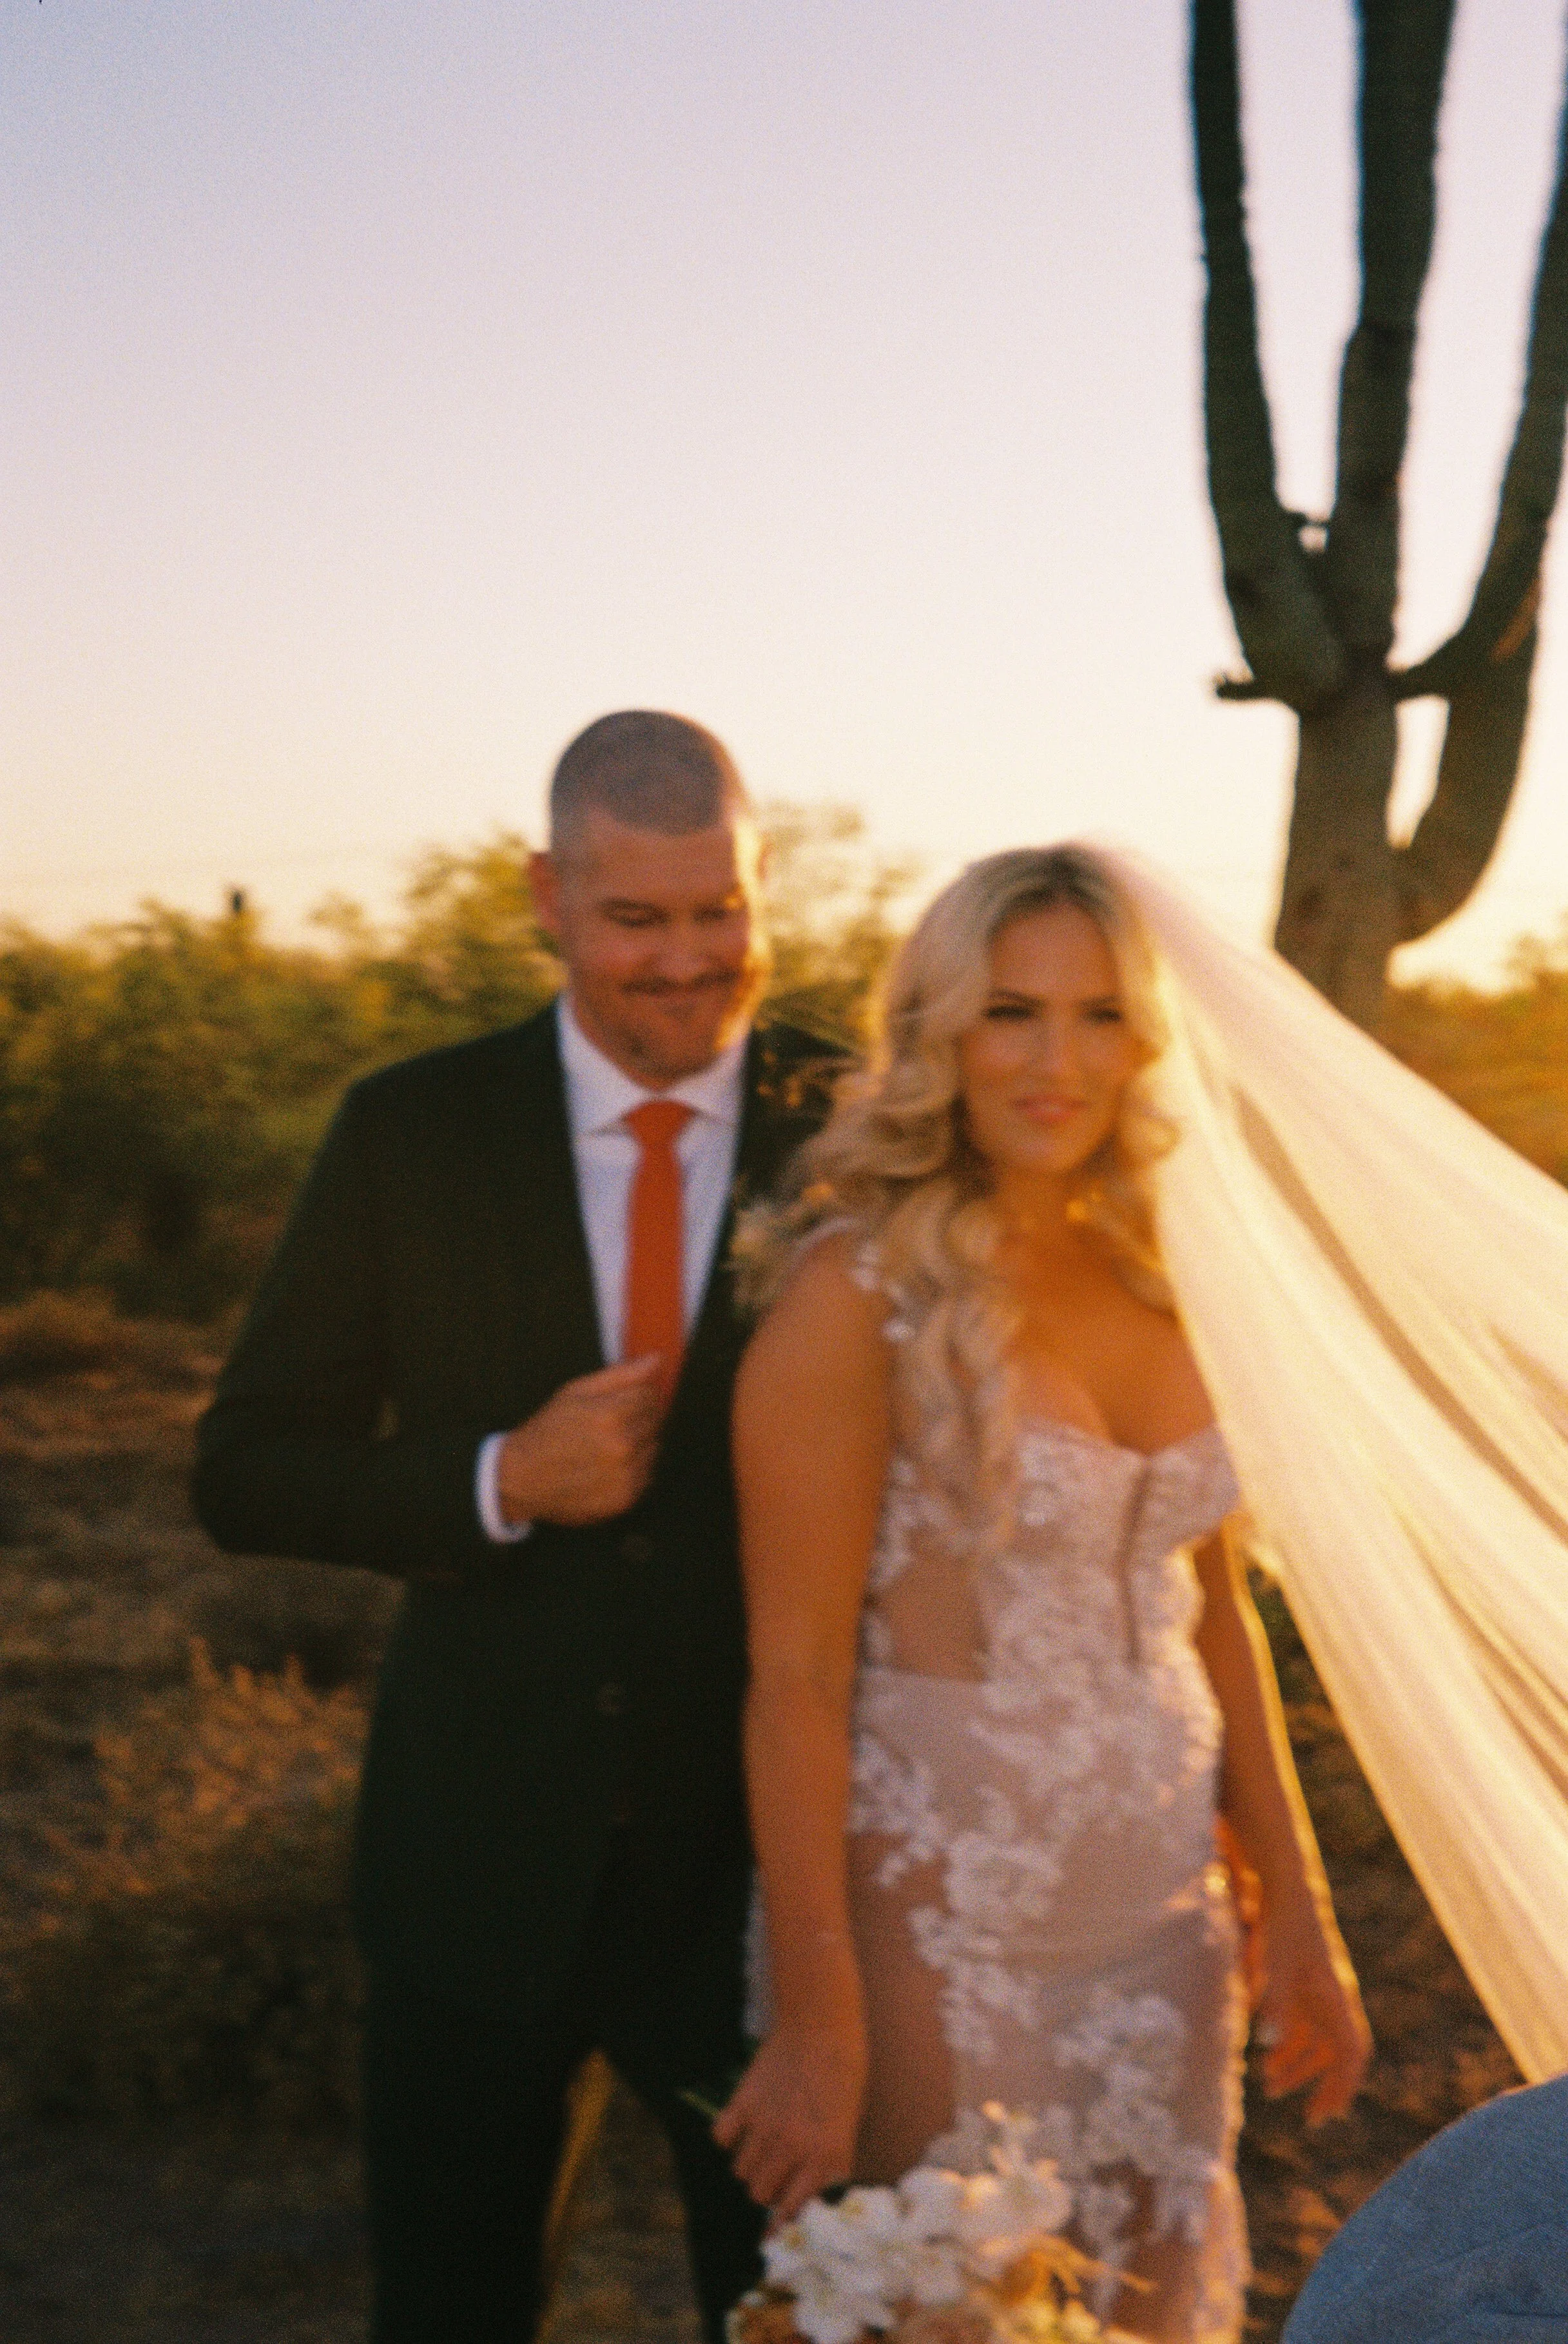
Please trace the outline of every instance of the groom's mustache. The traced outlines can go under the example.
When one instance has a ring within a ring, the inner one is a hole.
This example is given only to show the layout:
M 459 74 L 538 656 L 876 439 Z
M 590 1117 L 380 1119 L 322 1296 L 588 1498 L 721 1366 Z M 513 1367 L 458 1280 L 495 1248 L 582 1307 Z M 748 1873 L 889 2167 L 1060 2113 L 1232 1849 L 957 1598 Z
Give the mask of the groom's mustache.
M 746 974 L 744 966 L 738 965 L 731 969 L 714 972 L 693 979 L 682 981 L 648 978 L 627 981 L 622 989 L 630 993 L 652 996 L 673 995 L 687 996 L 710 992 L 729 992 Z

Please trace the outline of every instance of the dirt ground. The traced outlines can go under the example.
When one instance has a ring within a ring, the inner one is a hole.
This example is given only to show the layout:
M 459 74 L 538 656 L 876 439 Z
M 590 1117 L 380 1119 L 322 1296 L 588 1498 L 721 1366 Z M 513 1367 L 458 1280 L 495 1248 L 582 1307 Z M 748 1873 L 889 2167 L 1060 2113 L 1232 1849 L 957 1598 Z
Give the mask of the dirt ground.
M 150 1331 L 118 1359 L 67 1377 L 0 1384 L 0 1966 L 25 1929 L 52 1862 L 50 1833 L 92 1833 L 100 1818 L 93 1737 L 187 1674 L 190 1635 L 204 1636 L 218 1665 L 274 1669 L 296 1651 L 318 1684 L 368 1681 L 396 1595 L 369 1577 L 222 1558 L 190 1521 L 183 1492 L 191 1428 L 216 1364 L 196 1339 Z M 0 2337 L 8 2344 L 344 2344 L 363 2336 L 368 2284 L 356 2156 L 348 2137 L 183 2119 L 140 2127 L 29 2117 L 14 2089 L 0 2097 Z M 1337 2224 L 1433 2130 L 1518 2079 L 1384 1828 L 1285 1618 L 1271 1617 L 1293 1737 L 1380 2051 L 1366 2090 L 1350 2119 L 1309 2136 L 1293 2105 L 1270 2107 L 1249 2090 L 1241 2165 L 1257 2271 L 1247 2332 L 1262 2344 L 1277 2337 L 1300 2281 Z M 698 2334 L 687 2290 L 679 2214 L 661 2140 L 635 2106 L 617 2092 L 581 2180 L 550 2344 L 686 2344 Z

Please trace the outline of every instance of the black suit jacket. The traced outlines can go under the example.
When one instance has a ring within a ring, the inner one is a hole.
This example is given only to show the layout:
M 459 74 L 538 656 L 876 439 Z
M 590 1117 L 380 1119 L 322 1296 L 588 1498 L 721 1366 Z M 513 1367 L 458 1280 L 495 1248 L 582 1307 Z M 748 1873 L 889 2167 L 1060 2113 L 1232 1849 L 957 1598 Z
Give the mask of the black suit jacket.
M 728 1445 L 729 1395 L 743 1341 L 727 1261 L 728 1216 L 648 1490 L 627 1515 L 582 1529 L 540 1524 L 521 1545 L 497 1549 L 477 1522 L 473 1482 L 478 1442 L 532 1413 L 564 1382 L 602 1365 L 588 1256 L 578 1205 L 553 1010 L 522 1026 L 387 1068 L 351 1089 L 327 1136 L 201 1427 L 194 1492 L 199 1519 L 224 1547 L 371 1567 L 409 1580 L 379 1686 L 359 1807 L 354 1905 L 366 1953 L 409 1982 L 478 2006 L 512 2008 L 557 1990 L 579 1938 L 612 1830 L 628 1815 L 672 1913 L 739 1907 L 748 1859 L 737 1733 L 745 1653 Z M 835 1056 L 809 1036 L 777 1026 L 754 1033 L 748 1050 L 735 1195 L 765 1191 L 791 1150 L 821 1120 Z

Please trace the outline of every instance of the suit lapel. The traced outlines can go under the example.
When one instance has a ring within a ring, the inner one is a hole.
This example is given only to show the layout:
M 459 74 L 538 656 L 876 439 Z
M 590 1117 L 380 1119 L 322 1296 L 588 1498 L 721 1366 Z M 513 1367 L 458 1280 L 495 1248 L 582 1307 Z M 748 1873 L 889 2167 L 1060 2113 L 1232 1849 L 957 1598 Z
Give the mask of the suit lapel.
M 766 1028 L 754 1031 L 748 1043 L 735 1166 L 704 1297 L 683 1366 L 682 1385 L 703 1383 L 713 1367 L 733 1357 L 744 1337 L 737 1318 L 731 1254 L 736 1215 L 768 1194 L 794 1148 L 809 1135 L 820 1118 L 807 1101 L 802 1086 L 806 1070 L 787 1066 Z
M 577 1190 L 553 1006 L 506 1038 L 512 1046 L 498 1052 L 491 1093 L 481 1118 L 478 1140 L 497 1249 L 496 1274 L 489 1308 L 510 1390 L 515 1390 L 519 1415 L 536 1408 L 563 1383 L 603 1365 L 591 1268 Z

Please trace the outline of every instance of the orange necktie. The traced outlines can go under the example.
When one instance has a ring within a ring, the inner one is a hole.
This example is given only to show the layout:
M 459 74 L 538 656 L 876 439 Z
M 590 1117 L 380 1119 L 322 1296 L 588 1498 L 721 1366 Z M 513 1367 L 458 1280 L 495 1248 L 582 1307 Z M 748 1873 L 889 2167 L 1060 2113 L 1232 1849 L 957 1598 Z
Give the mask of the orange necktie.
M 656 1351 L 662 1358 L 661 1389 L 667 1403 L 678 1378 L 684 1341 L 682 1177 L 674 1141 L 694 1110 L 676 1102 L 652 1098 L 627 1113 L 622 1120 L 639 1143 L 641 1152 L 630 1197 L 622 1358 L 631 1359 Z

